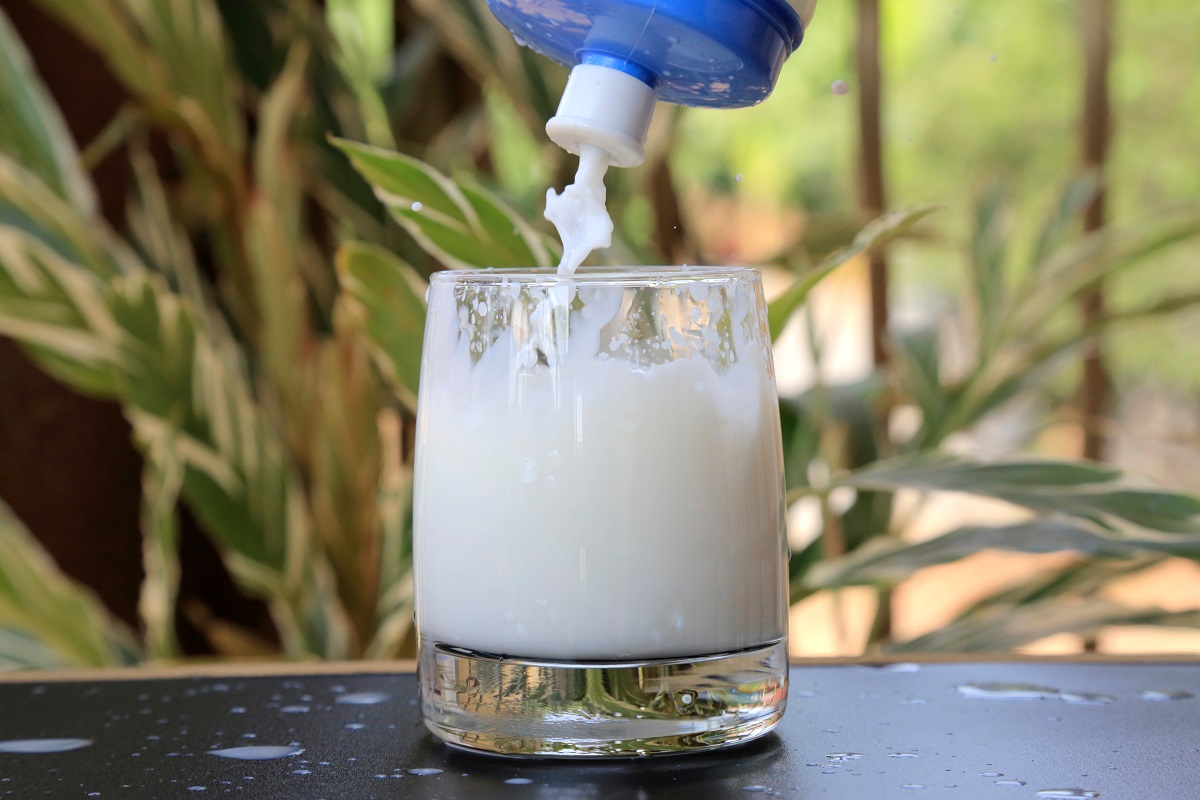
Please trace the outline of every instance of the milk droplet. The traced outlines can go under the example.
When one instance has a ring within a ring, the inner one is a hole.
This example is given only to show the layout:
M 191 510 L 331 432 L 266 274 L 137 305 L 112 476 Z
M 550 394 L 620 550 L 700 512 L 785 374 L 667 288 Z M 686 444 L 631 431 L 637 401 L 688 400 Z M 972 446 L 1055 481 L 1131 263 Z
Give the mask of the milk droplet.
M 419 212 L 423 210 L 423 204 L 419 201 L 414 201 L 411 205 L 411 209 L 415 212 Z
M 1110 704 L 1115 702 L 1115 697 L 1108 695 L 1084 692 L 1061 692 L 1058 697 L 1063 701 L 1071 704 L 1082 705 L 1101 705 Z
M 305 751 L 301 748 L 286 746 L 280 746 L 259 745 L 257 746 L 246 746 L 206 751 L 208 755 L 229 759 L 251 761 L 273 760 L 298 755 Z
M 1027 700 L 1057 698 L 1060 694 L 1057 689 L 1029 684 L 1009 683 L 973 683 L 959 685 L 955 688 L 965 698 L 980 699 Z
M 92 745 L 92 739 L 55 738 L 11 740 L 0 741 L 0 753 L 23 754 L 36 754 L 65 752 L 79 749 Z
M 341 694 L 335 701 L 337 704 L 358 705 L 372 705 L 381 703 L 391 699 L 391 695 L 385 693 L 375 692 L 364 692 L 360 693 Z

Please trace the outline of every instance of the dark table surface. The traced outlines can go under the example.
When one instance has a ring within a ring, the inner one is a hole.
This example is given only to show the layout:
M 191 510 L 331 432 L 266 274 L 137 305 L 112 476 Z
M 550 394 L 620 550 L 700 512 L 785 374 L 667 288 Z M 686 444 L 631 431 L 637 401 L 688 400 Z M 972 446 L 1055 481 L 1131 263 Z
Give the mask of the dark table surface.
M 1060 663 L 1020 662 L 867 665 L 825 664 L 794 666 L 789 711 L 775 732 L 752 744 L 716 753 L 631 761 L 590 762 L 498 759 L 457 752 L 434 741 L 419 723 L 414 676 L 400 673 L 179 677 L 61 680 L 15 679 L 0 684 L 0 798 L 200 798 L 217 795 L 263 798 L 535 798 L 707 797 L 864 798 L 1039 798 L 1051 790 L 1076 790 L 1075 796 L 1120 800 L 1200 799 L 1200 697 L 1200 665 L 1181 663 Z M 295 753 L 266 760 L 234 760 L 209 752 L 244 747 L 278 748 L 258 754 Z M 70 746 L 78 749 L 48 753 L 10 752 Z M 1005 695 L 1041 695 L 1032 700 Z

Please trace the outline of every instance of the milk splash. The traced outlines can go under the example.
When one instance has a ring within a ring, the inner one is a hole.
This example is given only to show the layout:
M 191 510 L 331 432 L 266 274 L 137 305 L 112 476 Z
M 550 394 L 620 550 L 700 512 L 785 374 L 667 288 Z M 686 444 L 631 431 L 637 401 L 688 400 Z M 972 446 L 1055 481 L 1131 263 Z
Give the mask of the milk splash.
M 614 225 L 606 208 L 606 190 L 604 178 L 609 166 L 609 154 L 601 148 L 588 144 L 580 144 L 580 162 L 574 183 L 566 187 L 560 195 L 552 188 L 547 190 L 545 218 L 556 226 L 563 245 L 563 255 L 557 270 L 560 275 L 571 276 L 593 250 L 610 247 Z

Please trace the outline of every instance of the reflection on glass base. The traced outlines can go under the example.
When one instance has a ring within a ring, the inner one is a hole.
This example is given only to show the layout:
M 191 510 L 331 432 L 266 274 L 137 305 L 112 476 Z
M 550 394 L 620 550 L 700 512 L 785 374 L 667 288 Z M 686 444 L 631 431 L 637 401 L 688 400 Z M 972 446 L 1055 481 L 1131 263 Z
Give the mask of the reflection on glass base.
M 700 751 L 740 744 L 764 735 L 778 723 L 786 707 L 788 666 L 786 640 L 748 650 L 710 656 L 617 663 L 533 661 L 483 654 L 421 639 L 419 651 L 419 674 L 424 722 L 433 734 L 453 746 L 509 756 L 631 757 Z

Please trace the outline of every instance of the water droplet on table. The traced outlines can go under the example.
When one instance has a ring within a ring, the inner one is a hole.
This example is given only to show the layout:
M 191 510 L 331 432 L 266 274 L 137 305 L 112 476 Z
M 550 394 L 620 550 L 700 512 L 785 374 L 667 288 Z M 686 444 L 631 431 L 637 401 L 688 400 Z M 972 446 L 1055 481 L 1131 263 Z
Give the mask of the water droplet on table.
M 904 784 L 899 788 L 906 789 L 922 789 L 926 788 L 925 785 L 919 784 Z
M 278 746 L 260 745 L 258 746 L 246 746 L 206 751 L 208 755 L 229 759 L 253 761 L 279 759 L 301 754 L 305 750 L 292 746 Z
M 1098 791 L 1073 788 L 1071 789 L 1051 789 L 1041 790 L 1036 793 L 1036 797 L 1041 798 L 1055 798 L 1058 800 L 1092 800 L 1101 796 Z
M 827 758 L 834 762 L 845 762 L 864 758 L 864 755 L 860 753 L 849 752 L 847 753 L 836 753 L 826 754 L 826 758 Z
M 1059 698 L 1060 694 L 1058 689 L 1030 684 L 1012 683 L 969 683 L 956 686 L 956 690 L 964 697 L 972 699 L 1027 700 Z
M 1014 780 L 1000 780 L 994 782 L 997 786 L 1017 787 L 1024 786 L 1026 782 L 1022 781 Z
M 307 713 L 310 711 L 310 707 L 306 705 L 288 705 L 290 706 L 285 706 L 280 709 L 281 713 Z
M 918 754 L 912 753 L 888 753 L 888 757 L 892 758 L 901 759 L 914 759 L 919 757 Z
M 1148 690 L 1140 692 L 1140 696 L 1143 700 L 1152 701 L 1165 701 L 1189 699 L 1195 697 L 1192 693 L 1181 690 L 1169 691 Z
M 530 778 L 519 778 L 511 778 L 504 781 L 505 784 L 514 785 L 526 785 L 534 783 Z
M 444 771 L 438 768 L 415 768 L 406 770 L 408 773 L 417 776 L 430 776 L 440 774 Z
M 335 702 L 339 704 L 356 705 L 371 705 L 381 703 L 391 699 L 391 695 L 385 693 L 375 692 L 363 692 L 359 693 L 352 693 L 339 695 Z
M 1058 697 L 1066 703 L 1078 705 L 1103 705 L 1110 704 L 1115 702 L 1115 697 L 1103 694 L 1084 692 L 1061 692 Z
M 65 752 L 80 749 L 91 745 L 93 740 L 87 739 L 65 738 L 44 738 L 40 739 L 5 740 L 0 742 L 0 753 L 23 754 L 36 754 Z

